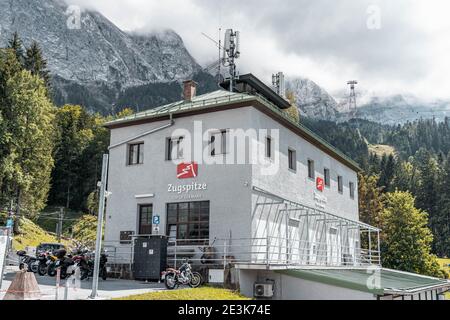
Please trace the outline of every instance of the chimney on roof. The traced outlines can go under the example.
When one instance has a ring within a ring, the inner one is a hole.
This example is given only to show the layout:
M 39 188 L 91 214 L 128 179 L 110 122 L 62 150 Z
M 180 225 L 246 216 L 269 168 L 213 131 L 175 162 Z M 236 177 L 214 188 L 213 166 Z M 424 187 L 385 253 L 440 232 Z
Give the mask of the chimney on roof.
M 191 80 L 187 80 L 183 82 L 184 87 L 183 92 L 183 97 L 185 101 L 192 101 L 192 100 L 196 95 L 197 84 L 195 81 Z

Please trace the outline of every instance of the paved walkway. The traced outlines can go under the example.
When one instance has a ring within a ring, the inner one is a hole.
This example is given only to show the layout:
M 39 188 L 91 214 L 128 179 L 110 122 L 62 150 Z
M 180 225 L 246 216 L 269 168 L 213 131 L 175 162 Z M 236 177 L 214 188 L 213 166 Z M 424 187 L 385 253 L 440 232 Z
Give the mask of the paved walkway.
M 109 279 L 105 281 L 100 279 L 98 291 L 99 299 L 108 299 L 126 297 L 131 295 L 140 294 L 164 290 L 164 283 L 147 283 L 136 281 Z M 52 278 L 47 276 L 40 276 L 36 273 L 36 279 L 38 282 L 41 293 L 41 300 L 56 300 L 56 278 Z M 68 288 L 68 300 L 87 300 L 92 290 L 92 279 L 79 282 L 81 287 L 76 289 L 72 288 Z M 7 267 L 7 272 L 5 275 L 0 292 L 0 301 L 4 296 L 6 291 L 14 278 L 17 268 Z M 65 281 L 62 281 L 58 293 L 58 299 L 63 301 L 65 292 Z

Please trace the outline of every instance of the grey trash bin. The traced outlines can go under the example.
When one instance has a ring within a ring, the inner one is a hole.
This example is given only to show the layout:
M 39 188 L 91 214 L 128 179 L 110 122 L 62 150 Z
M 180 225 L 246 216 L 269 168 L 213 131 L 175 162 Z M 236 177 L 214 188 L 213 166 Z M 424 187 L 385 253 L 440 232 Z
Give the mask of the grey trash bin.
M 149 280 L 156 281 L 160 279 L 162 270 L 163 272 L 166 268 L 167 262 L 167 251 L 168 239 L 164 236 L 148 236 L 144 237 L 139 237 L 134 239 L 134 266 L 133 271 L 135 280 Z

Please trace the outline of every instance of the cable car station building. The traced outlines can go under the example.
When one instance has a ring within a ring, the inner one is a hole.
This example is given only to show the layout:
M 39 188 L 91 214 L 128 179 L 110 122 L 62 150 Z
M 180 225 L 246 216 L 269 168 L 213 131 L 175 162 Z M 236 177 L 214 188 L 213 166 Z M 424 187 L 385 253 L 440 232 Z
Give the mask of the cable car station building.
M 185 258 L 208 270 L 210 282 L 235 282 L 245 296 L 278 299 L 439 299 L 450 284 L 445 281 L 381 268 L 379 230 L 358 220 L 358 165 L 338 150 L 287 115 L 286 110 L 291 104 L 251 74 L 240 77 L 232 93 L 227 82 L 223 83 L 223 89 L 196 97 L 196 85 L 192 80 L 184 83 L 183 100 L 107 123 L 111 133 L 108 191 L 112 194 L 107 198 L 105 244 L 114 263 L 133 267 L 133 239 L 140 236 L 168 237 L 167 264 L 175 267 Z

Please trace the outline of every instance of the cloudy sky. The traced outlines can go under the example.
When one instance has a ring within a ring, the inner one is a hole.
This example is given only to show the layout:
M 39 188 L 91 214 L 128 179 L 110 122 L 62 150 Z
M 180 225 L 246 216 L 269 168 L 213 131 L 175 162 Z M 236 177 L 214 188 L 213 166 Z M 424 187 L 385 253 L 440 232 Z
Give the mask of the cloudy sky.
M 242 57 L 239 62 L 240 73 L 252 72 L 268 82 L 271 74 L 277 71 L 283 71 L 290 77 L 300 76 L 310 78 L 335 95 L 346 89 L 346 80 L 357 79 L 360 83 L 360 90 L 372 92 L 376 94 L 411 93 L 424 98 L 450 98 L 450 0 L 338 0 L 221 0 L 69 0 L 69 2 L 97 9 L 123 30 L 147 32 L 157 29 L 171 28 L 181 35 L 193 56 L 203 65 L 211 63 L 218 55 L 214 43 L 202 36 L 202 32 L 217 39 L 219 26 L 223 29 L 232 28 L 241 31 Z

